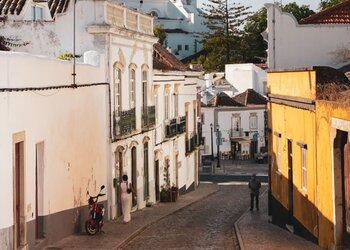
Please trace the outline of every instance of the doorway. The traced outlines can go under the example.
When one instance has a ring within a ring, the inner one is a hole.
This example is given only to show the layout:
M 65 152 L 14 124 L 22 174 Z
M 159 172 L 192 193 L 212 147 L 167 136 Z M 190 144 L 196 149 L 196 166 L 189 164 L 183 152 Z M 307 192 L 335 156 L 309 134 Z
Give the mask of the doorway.
M 292 140 L 288 139 L 288 147 L 287 145 L 288 155 L 288 223 L 289 225 L 293 225 L 293 209 L 294 205 L 293 198 L 293 161 L 292 144 Z
M 155 162 L 155 187 L 156 201 L 159 201 L 160 199 L 160 194 L 159 177 L 159 160 L 158 158 Z
M 350 151 L 350 144 L 348 140 L 348 132 L 336 129 L 336 136 L 334 140 L 333 147 L 334 183 L 334 194 L 335 196 L 334 201 L 336 205 L 335 208 L 335 229 L 336 245 L 346 247 L 350 246 L 350 175 L 350 161 L 349 157 Z
M 36 228 L 35 233 L 36 239 L 40 239 L 44 238 L 44 233 L 43 212 L 44 188 L 44 142 L 41 142 L 36 144 L 36 198 L 35 215 L 36 221 L 35 226 Z
M 137 163 L 136 152 L 136 148 L 134 145 L 131 150 L 131 155 L 132 173 L 132 184 L 136 191 L 137 193 Z M 137 201 L 135 195 L 137 195 L 133 193 L 132 202 L 132 207 L 137 206 Z
M 115 191 L 115 200 L 116 212 L 116 216 L 118 217 L 122 216 L 122 208 L 121 203 L 119 197 L 121 197 L 120 188 L 121 178 L 123 174 L 123 167 L 124 169 L 123 160 L 123 148 L 118 148 L 116 152 L 115 153 L 116 166 L 115 173 L 115 185 L 114 183 Z
M 24 178 L 25 174 L 24 167 L 24 142 L 22 141 L 14 144 L 14 211 L 14 243 L 16 249 L 26 244 L 26 231 L 25 210 L 25 199 Z

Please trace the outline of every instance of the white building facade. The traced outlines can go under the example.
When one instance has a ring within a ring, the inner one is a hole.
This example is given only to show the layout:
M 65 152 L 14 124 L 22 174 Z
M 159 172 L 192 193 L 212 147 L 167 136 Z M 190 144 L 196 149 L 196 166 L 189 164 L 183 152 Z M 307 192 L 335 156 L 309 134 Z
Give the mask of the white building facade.
M 199 116 L 197 97 L 197 90 L 198 78 L 201 72 L 179 71 L 165 71 L 156 69 L 154 72 L 154 96 L 156 104 L 155 165 L 156 171 L 160 173 L 159 190 L 167 186 L 165 179 L 170 178 L 168 184 L 177 187 L 180 195 L 194 190 L 199 184 L 198 176 L 199 158 L 199 149 L 201 134 L 201 126 L 199 122 Z M 167 177 L 167 170 L 170 175 Z
M 108 175 L 107 168 L 109 151 L 108 110 L 108 84 L 104 82 L 104 68 L 87 65 L 77 65 L 77 86 L 71 86 L 71 64 L 68 62 L 20 53 L 8 52 L 0 52 L 0 126 L 1 172 L 0 179 L 1 185 L 0 194 L 3 204 L 0 219 L 0 249 L 40 248 L 66 236 L 83 227 L 88 214 L 86 193 L 96 194 L 102 184 L 106 184 Z M 106 199 L 100 201 L 107 205 Z
M 165 47 L 169 48 L 174 55 L 179 59 L 182 59 L 192 55 L 198 52 L 203 48 L 201 43 L 202 39 L 201 32 L 206 32 L 209 30 L 202 23 L 204 19 L 200 16 L 201 10 L 197 8 L 197 0 L 149 0 L 145 1 L 133 0 L 123 1 L 125 0 L 117 0 L 118 3 L 122 3 L 137 10 L 154 16 L 156 24 L 161 26 L 167 34 L 167 38 L 165 42 Z
M 217 157 L 219 142 L 219 149 L 221 156 L 225 154 L 228 158 L 241 159 L 248 159 L 254 157 L 254 153 L 259 153 L 265 145 L 265 113 L 266 109 L 265 105 L 257 105 L 254 107 L 202 107 L 202 134 L 204 147 L 203 148 L 202 155 Z M 217 140 L 218 135 L 217 130 L 219 130 L 219 140 Z
M 348 60 L 348 56 L 350 36 L 349 24 L 299 24 L 292 14 L 282 12 L 280 8 L 272 4 L 266 4 L 267 12 L 267 32 L 263 33 L 264 38 L 268 41 L 268 68 L 272 69 L 310 67 L 314 65 L 331 66 L 336 66 Z
M 229 83 L 234 87 L 235 93 L 242 93 L 248 89 L 252 89 L 262 95 L 266 95 L 266 78 L 267 74 L 266 71 L 252 63 L 245 64 L 225 64 L 225 80 Z

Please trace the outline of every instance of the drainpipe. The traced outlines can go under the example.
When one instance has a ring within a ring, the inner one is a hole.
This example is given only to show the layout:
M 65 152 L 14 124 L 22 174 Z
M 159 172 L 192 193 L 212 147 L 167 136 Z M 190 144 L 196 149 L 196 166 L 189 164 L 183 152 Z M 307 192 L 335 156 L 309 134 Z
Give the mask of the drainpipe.
M 112 212 L 113 202 L 112 198 L 113 190 L 113 179 L 111 178 L 113 169 L 112 162 L 112 156 L 111 151 L 112 147 L 112 121 L 111 116 L 112 118 L 111 105 L 111 93 L 110 70 L 110 60 L 111 56 L 110 53 L 110 49 L 111 39 L 110 34 L 106 34 L 106 39 L 107 43 L 106 47 L 106 51 L 105 56 L 106 54 L 105 63 L 105 72 L 106 82 L 108 82 L 108 116 L 107 120 L 108 124 L 109 136 L 108 140 L 106 140 L 107 145 L 106 150 L 107 163 L 106 170 L 106 174 L 107 188 L 108 192 L 107 195 L 108 215 L 108 219 L 112 219 Z

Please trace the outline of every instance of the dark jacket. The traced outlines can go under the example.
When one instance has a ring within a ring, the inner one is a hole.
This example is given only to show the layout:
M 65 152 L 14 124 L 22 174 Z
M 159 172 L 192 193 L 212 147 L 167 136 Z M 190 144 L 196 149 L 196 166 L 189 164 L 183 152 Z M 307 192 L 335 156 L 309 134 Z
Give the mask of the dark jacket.
M 251 194 L 258 195 L 259 193 L 260 188 L 261 186 L 261 182 L 257 180 L 254 178 L 252 178 L 249 182 L 249 184 L 248 185 L 251 191 Z

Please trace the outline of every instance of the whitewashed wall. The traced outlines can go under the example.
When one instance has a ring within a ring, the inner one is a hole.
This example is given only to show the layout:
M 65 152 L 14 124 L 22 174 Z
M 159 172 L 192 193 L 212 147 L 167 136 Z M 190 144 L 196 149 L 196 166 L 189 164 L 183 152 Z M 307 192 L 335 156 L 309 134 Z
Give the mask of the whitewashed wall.
M 108 87 L 102 86 L 56 89 L 41 91 L 6 92 L 0 92 L 0 139 L 0 154 L 2 170 L 0 177 L 1 188 L 0 193 L 3 203 L 0 224 L 0 229 L 13 225 L 13 188 L 12 135 L 23 131 L 25 135 L 25 201 L 27 222 L 33 220 L 35 212 L 35 174 L 36 164 L 35 155 L 37 143 L 44 142 L 44 163 L 45 167 L 43 175 L 44 185 L 42 207 L 42 211 L 39 210 L 39 215 L 48 215 L 87 204 L 86 190 L 96 193 L 99 186 L 106 183 L 107 175 L 106 170 L 108 127 L 108 107 L 106 102 L 108 94 Z M 27 54 L 10 52 L 0 52 L 0 88 L 14 88 L 71 85 L 71 63 L 42 57 L 31 56 Z M 77 85 L 104 81 L 103 68 L 84 65 L 77 65 Z
M 165 159 L 169 157 L 170 184 L 176 184 L 176 179 L 175 152 L 178 152 L 178 159 L 179 163 L 178 170 L 178 187 L 181 188 L 185 187 L 186 189 L 197 180 L 195 176 L 198 172 L 198 150 L 196 150 L 192 153 L 186 156 L 186 146 L 185 148 L 186 133 L 183 133 L 170 139 L 165 139 L 165 113 L 164 109 L 165 93 L 165 85 L 169 83 L 169 119 L 177 118 L 175 115 L 174 99 L 175 85 L 179 85 L 177 94 L 178 96 L 178 116 L 185 116 L 185 112 L 186 102 L 188 105 L 188 139 L 192 132 L 198 132 L 193 128 L 198 125 L 194 123 L 194 108 L 196 108 L 198 114 L 196 97 L 197 99 L 197 86 L 198 76 L 202 73 L 176 72 L 177 71 L 163 73 L 162 71 L 154 70 L 154 84 L 158 90 L 156 95 L 157 101 L 156 113 L 157 117 L 156 132 L 156 145 L 154 151 L 161 151 L 160 164 L 160 187 L 165 183 L 163 179 L 164 173 Z
M 266 80 L 266 72 L 260 68 L 250 63 L 245 64 L 225 64 L 225 78 L 230 84 L 234 86 L 234 88 L 237 92 L 235 93 L 241 93 L 249 89 L 253 89 L 260 94 L 265 95 L 264 90 L 264 83 Z
M 350 42 L 350 34 L 349 25 L 337 25 L 327 24 L 316 25 L 312 24 L 308 25 L 299 25 L 296 20 L 291 14 L 282 12 L 280 8 L 276 7 L 272 4 L 266 4 L 268 21 L 268 66 L 270 69 L 279 68 L 296 68 L 323 65 L 328 66 L 333 66 L 343 62 L 342 54 L 350 49 L 349 40 Z
M 217 155 L 216 132 L 216 125 L 218 124 L 224 142 L 220 146 L 220 152 L 231 151 L 231 147 L 230 134 L 232 126 L 231 122 L 231 118 L 233 114 L 239 114 L 241 118 L 241 128 L 245 131 L 257 131 L 259 134 L 259 139 L 264 136 L 264 113 L 265 109 L 261 106 L 256 108 L 252 107 L 222 107 L 216 108 L 202 107 L 203 121 L 202 120 L 203 128 L 203 137 L 205 137 L 205 143 L 204 148 L 207 148 L 207 151 L 203 153 L 206 155 L 211 155 L 211 131 L 210 124 L 213 124 L 213 153 L 215 157 Z M 249 126 L 249 118 L 251 113 L 256 113 L 258 117 L 257 126 L 259 127 L 255 130 L 251 130 Z M 259 141 L 258 146 L 258 150 L 260 150 L 260 147 L 264 145 Z M 253 133 L 250 133 L 249 138 L 252 139 L 253 137 Z M 215 113 L 217 113 L 217 118 L 215 114 Z
M 122 3 L 132 8 L 135 8 L 144 13 L 150 13 L 153 11 L 157 12 L 159 19 L 155 18 L 154 22 L 166 29 L 180 29 L 187 32 L 182 34 L 176 33 L 167 33 L 167 47 L 171 47 L 174 54 L 177 50 L 177 45 L 181 44 L 183 47 L 182 51 L 179 51 L 176 55 L 177 58 L 184 58 L 202 50 L 202 43 L 197 42 L 197 48 L 195 51 L 195 40 L 201 40 L 197 35 L 192 34 L 196 32 L 207 32 L 207 28 L 202 24 L 203 18 L 199 16 L 199 12 L 197 8 L 197 1 L 191 1 L 191 5 L 187 5 L 185 1 L 161 0 L 150 0 L 144 1 L 141 5 L 139 0 L 128 0 L 130 1 L 117 0 L 117 2 Z M 184 45 L 189 45 L 189 50 L 184 49 Z

